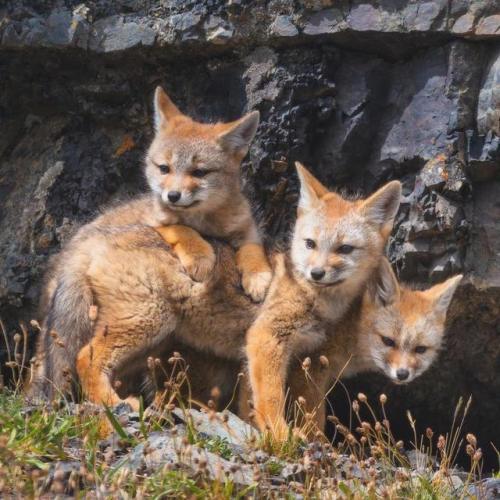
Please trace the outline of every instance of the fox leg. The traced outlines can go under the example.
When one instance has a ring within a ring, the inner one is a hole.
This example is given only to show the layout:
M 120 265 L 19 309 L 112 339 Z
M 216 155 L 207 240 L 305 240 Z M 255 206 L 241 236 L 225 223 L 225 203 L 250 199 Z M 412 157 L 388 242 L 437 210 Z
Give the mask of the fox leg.
M 261 302 L 264 298 L 272 278 L 272 271 L 263 247 L 261 243 L 244 243 L 238 249 L 236 255 L 236 261 L 238 269 L 242 277 L 242 284 L 244 291 L 256 302 Z
M 95 335 L 90 342 L 79 351 L 77 358 L 76 366 L 83 393 L 87 399 L 96 404 L 104 404 L 108 406 L 115 406 L 120 403 L 127 402 L 136 412 L 139 408 L 139 400 L 134 397 L 129 397 L 125 399 L 120 398 L 112 385 L 111 380 L 115 367 L 126 358 L 128 352 L 123 352 L 123 349 L 110 339 L 107 339 L 105 333 L 102 331 Z M 129 351 L 129 346 L 124 347 Z
M 202 238 L 198 232 L 186 226 L 175 225 L 155 227 L 155 229 L 170 246 L 191 278 L 197 281 L 204 281 L 211 273 L 215 264 L 215 254 L 213 248 L 207 241 Z
M 270 326 L 257 321 L 250 329 L 247 335 L 246 353 L 248 360 L 248 368 L 255 412 L 255 421 L 260 430 L 269 429 L 278 440 L 287 440 L 289 430 L 284 417 L 285 405 L 285 386 L 289 354 L 286 339 L 281 339 L 274 335 Z
M 243 376 L 240 381 L 238 392 L 238 416 L 243 420 L 251 424 L 252 416 L 252 393 L 248 371 L 243 371 Z

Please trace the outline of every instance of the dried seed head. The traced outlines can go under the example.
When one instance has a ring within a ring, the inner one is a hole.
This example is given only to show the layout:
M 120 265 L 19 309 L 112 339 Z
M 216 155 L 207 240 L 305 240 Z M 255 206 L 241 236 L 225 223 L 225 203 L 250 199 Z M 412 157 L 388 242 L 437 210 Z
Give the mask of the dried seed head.
M 21 338 L 22 338 L 20 334 L 19 333 L 15 333 L 13 337 L 15 344 L 19 344 L 21 342 Z
M 174 353 L 173 351 L 173 357 L 179 359 L 181 359 L 181 354 L 179 352 L 175 351 Z
M 147 367 L 150 371 L 151 370 L 154 368 L 154 361 L 153 357 L 149 356 L 147 359 Z
M 327 420 L 337 425 L 338 424 L 340 423 L 339 418 L 334 415 L 328 415 L 327 418 Z
M 475 451 L 474 447 L 470 444 L 467 444 L 466 447 L 466 452 L 469 456 L 473 456 L 475 452 Z
M 426 430 L 426 436 L 429 440 L 432 439 L 432 438 L 434 434 L 431 428 L 429 426 Z
M 219 387 L 218 386 L 214 386 L 211 390 L 210 394 L 212 399 L 217 400 L 219 400 L 221 396 L 221 391 Z
M 34 319 L 33 318 L 30 322 L 30 325 L 34 328 L 40 330 L 41 330 L 41 327 L 38 321 Z
M 475 435 L 471 433 L 468 433 L 466 436 L 466 438 L 467 442 L 475 448 L 476 446 L 477 448 L 477 441 Z
M 122 382 L 119 380 L 114 381 L 114 385 L 113 383 L 115 389 L 119 389 L 122 385 Z
M 354 400 L 352 404 L 353 411 L 356 413 L 359 413 L 360 408 L 359 403 L 357 400 Z
M 382 425 L 381 423 L 377 421 L 375 424 L 375 429 L 378 433 L 379 432 L 382 430 Z
M 445 448 L 446 442 L 446 441 L 443 435 L 440 435 L 438 439 L 437 447 L 439 450 L 443 450 Z
M 155 358 L 154 361 L 155 365 L 159 367 L 160 365 L 161 367 L 161 360 L 159 358 Z
M 310 368 L 311 364 L 311 359 L 310 357 L 306 357 L 303 361 L 302 363 L 302 367 L 304 370 L 308 370 Z
M 381 394 L 379 397 L 379 400 L 382 405 L 386 404 L 387 400 L 387 396 L 385 394 Z
M 303 396 L 299 396 L 297 399 L 298 403 L 302 406 L 305 406 L 306 404 L 306 400 Z
M 367 402 L 367 396 L 363 393 L 358 393 L 357 398 L 358 398 L 360 402 L 365 403 Z
M 341 434 L 345 436 L 349 433 L 349 430 L 345 426 L 341 424 L 337 424 L 336 427 L 337 431 Z
M 346 437 L 346 440 L 350 443 L 348 444 L 352 444 L 356 443 L 356 440 L 353 434 L 352 433 L 348 433 Z
M 481 460 L 482 456 L 482 451 L 479 447 L 474 454 L 473 457 L 473 461 L 475 462 L 479 462 Z
M 319 358 L 320 364 L 322 368 L 328 368 L 329 366 L 329 360 L 325 355 L 321 355 Z
M 400 450 L 404 448 L 404 443 L 401 439 L 400 441 L 396 442 L 396 447 L 399 451 Z

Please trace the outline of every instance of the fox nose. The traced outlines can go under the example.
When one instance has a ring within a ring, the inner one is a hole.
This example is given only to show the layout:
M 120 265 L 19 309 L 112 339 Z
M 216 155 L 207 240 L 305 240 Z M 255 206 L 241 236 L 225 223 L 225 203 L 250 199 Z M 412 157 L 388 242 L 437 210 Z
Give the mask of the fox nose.
M 396 372 L 396 373 L 398 380 L 402 381 L 407 380 L 409 376 L 409 372 L 408 370 L 403 368 L 399 368 Z
M 318 281 L 322 279 L 325 275 L 325 270 L 320 268 L 313 268 L 310 272 L 311 277 L 316 281 Z
M 168 200 L 173 203 L 177 202 L 181 197 L 181 193 L 178 191 L 172 191 L 168 192 Z

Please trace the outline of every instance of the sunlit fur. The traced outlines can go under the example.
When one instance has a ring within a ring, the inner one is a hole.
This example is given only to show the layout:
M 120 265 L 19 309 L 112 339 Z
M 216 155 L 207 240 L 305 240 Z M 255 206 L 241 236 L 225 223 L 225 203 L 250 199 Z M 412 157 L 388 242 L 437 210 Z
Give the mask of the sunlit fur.
M 389 183 L 366 200 L 350 201 L 333 192 L 329 192 L 302 167 L 297 165 L 301 183 L 301 194 L 296 224 L 294 230 L 291 245 L 291 260 L 296 274 L 322 292 L 326 299 L 330 296 L 335 296 L 336 300 L 343 297 L 351 298 L 363 287 L 368 277 L 378 264 L 384 248 L 387 237 L 387 228 L 391 227 L 393 218 L 399 206 L 400 186 L 398 182 Z M 311 271 L 316 268 L 324 270 L 325 274 L 321 280 L 314 280 L 311 276 Z M 340 248 L 344 245 L 353 246 L 351 253 L 343 253 Z M 307 248 L 306 243 L 308 239 L 314 241 L 315 248 Z
M 365 200 L 350 201 L 330 192 L 310 173 L 302 165 L 296 164 L 301 187 L 296 224 L 292 240 L 289 265 L 276 265 L 274 277 L 265 302 L 257 318 L 247 333 L 245 351 L 248 362 L 248 371 L 255 413 L 255 423 L 263 430 L 269 425 L 279 439 L 287 437 L 288 431 L 282 412 L 285 396 L 285 382 L 290 362 L 306 352 L 317 348 L 330 337 L 337 338 L 337 324 L 350 310 L 356 301 L 362 297 L 364 290 L 383 257 L 384 246 L 399 206 L 402 185 L 396 181 L 390 182 Z M 320 280 L 314 280 L 309 273 L 315 266 L 325 270 L 325 276 Z M 356 248 L 349 254 L 340 254 L 339 247 L 348 244 Z M 316 242 L 316 248 L 308 249 L 305 243 L 306 238 Z
M 366 321 L 372 324 L 372 328 L 367 329 L 360 337 L 358 346 L 371 360 L 374 366 L 397 384 L 405 384 L 411 382 L 427 370 L 436 358 L 442 344 L 445 328 L 446 311 L 456 288 L 462 277 L 458 276 L 425 291 L 418 291 L 401 288 L 401 298 L 387 307 L 372 309 L 367 313 Z M 404 380 L 399 380 L 397 376 L 398 369 L 408 370 L 409 376 Z M 384 343 L 383 336 L 394 341 L 394 346 L 389 346 Z
M 323 344 L 313 351 L 303 353 L 299 362 L 293 362 L 287 379 L 290 390 L 290 401 L 296 401 L 300 397 L 306 401 L 305 408 L 309 414 L 314 415 L 315 429 L 323 431 L 325 423 L 325 396 L 339 378 L 346 378 L 368 372 L 381 372 L 397 384 L 411 382 L 428 369 L 436 358 L 444 337 L 446 313 L 454 292 L 463 276 L 457 276 L 426 291 L 415 291 L 400 286 L 388 261 L 384 257 L 364 293 L 362 301 L 347 314 L 335 326 L 334 335 L 328 336 Z M 306 377 L 300 361 L 307 355 L 310 359 L 310 367 Z M 396 374 L 398 369 L 408 370 L 407 377 L 402 381 Z M 391 346 L 384 344 L 383 337 L 388 342 Z M 425 347 L 425 352 L 415 352 Z
M 147 181 L 158 202 L 158 206 L 168 220 L 170 215 L 176 222 L 184 223 L 184 217 L 195 217 L 199 213 L 206 214 L 220 209 L 228 204 L 234 206 L 234 199 L 241 198 L 239 166 L 255 133 L 259 119 L 259 112 L 253 112 L 234 122 L 209 124 L 196 122 L 178 110 L 162 89 L 156 89 L 155 100 L 156 132 L 145 159 L 145 173 Z M 171 202 L 168 197 L 169 192 L 180 192 L 180 199 Z M 197 226 L 189 220 L 189 225 Z M 162 166 L 168 170 L 161 171 Z M 200 172 L 206 175 L 199 176 Z

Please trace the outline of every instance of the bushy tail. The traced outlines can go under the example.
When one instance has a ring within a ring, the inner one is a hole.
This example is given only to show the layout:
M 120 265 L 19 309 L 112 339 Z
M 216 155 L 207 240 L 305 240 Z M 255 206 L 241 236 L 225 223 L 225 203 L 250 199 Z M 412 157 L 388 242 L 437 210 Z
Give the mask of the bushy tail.
M 47 295 L 45 308 L 45 316 L 43 321 L 34 364 L 26 392 L 29 397 L 53 399 L 61 396 L 65 397 L 73 395 L 77 386 L 76 358 L 81 348 L 90 341 L 92 330 L 92 319 L 90 315 L 91 307 L 94 303 L 92 290 L 88 283 L 86 273 L 88 263 L 81 260 L 75 263 L 65 262 L 61 254 L 59 261 L 59 265 L 55 267 L 53 275 L 47 285 L 51 290 Z

